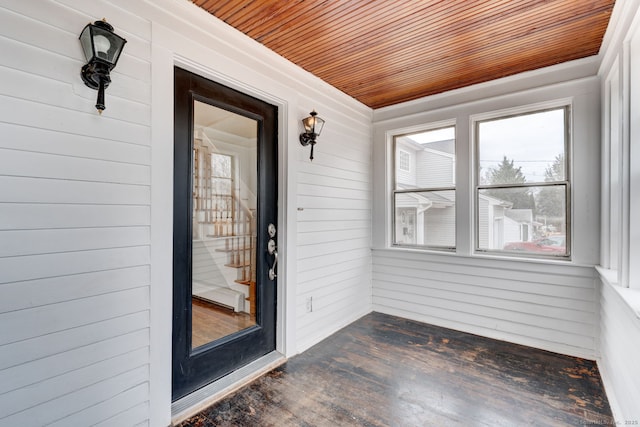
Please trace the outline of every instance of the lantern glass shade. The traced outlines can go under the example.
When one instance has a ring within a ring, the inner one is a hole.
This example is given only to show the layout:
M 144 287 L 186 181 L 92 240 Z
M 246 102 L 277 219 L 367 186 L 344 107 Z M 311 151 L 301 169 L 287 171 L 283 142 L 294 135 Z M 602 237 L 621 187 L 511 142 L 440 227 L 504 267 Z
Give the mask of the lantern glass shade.
M 113 27 L 104 21 L 96 21 L 95 23 L 87 25 L 83 30 L 80 36 L 81 45 L 87 62 L 101 62 L 108 66 L 109 70 L 113 69 L 117 62 L 121 53 L 126 40 L 113 32 Z
M 325 121 L 316 115 L 318 114 L 313 111 L 310 116 L 302 120 L 304 128 L 306 133 L 314 134 L 317 136 L 319 136 L 322 130 Z

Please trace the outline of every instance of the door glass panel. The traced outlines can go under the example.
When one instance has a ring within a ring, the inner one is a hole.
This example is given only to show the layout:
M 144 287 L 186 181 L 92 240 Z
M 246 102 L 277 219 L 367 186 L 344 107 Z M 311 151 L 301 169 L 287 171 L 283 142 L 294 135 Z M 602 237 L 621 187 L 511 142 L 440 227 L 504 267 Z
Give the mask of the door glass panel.
M 256 222 L 257 196 L 257 148 L 258 122 L 254 120 L 196 100 L 194 100 L 192 177 L 193 209 L 192 242 L 192 349 L 196 348 L 256 324 Z

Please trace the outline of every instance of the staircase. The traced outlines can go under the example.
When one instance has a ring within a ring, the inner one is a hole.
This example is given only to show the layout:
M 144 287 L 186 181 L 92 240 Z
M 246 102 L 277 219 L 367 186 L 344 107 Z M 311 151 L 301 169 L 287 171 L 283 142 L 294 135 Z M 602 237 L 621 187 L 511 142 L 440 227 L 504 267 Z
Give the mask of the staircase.
M 255 317 L 256 285 L 256 261 L 255 257 L 256 235 L 256 210 L 248 206 L 248 202 L 240 197 L 240 187 L 234 181 L 231 171 L 231 157 L 215 153 L 211 144 L 200 139 L 195 139 L 193 157 L 193 239 L 204 241 L 218 253 L 224 254 L 224 264 L 222 268 L 227 269 L 226 276 L 232 276 L 232 283 L 224 284 L 230 289 L 240 289 L 246 301 L 244 311 Z M 217 257 L 211 256 L 210 262 L 216 262 Z M 220 301 L 213 301 L 224 305 L 228 305 Z

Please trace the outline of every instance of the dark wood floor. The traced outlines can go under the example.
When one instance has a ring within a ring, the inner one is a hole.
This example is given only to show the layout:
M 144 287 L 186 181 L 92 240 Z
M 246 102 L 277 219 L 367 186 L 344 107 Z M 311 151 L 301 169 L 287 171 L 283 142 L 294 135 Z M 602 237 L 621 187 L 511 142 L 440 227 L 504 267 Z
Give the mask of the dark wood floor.
M 238 331 L 242 330 L 255 324 L 255 320 L 248 313 L 236 313 L 232 309 L 228 309 L 207 301 L 194 297 L 192 300 L 192 348 L 196 348 L 200 346 Z
M 377 313 L 371 313 L 300 355 L 185 422 L 180 426 L 436 426 L 561 426 L 610 425 L 614 423 L 598 370 L 594 362 L 476 336 Z

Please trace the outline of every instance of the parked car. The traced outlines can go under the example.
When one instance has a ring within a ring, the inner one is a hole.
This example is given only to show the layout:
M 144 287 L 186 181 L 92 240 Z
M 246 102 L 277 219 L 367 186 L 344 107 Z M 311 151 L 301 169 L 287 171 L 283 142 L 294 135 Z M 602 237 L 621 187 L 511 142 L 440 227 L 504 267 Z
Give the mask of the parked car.
M 505 244 L 503 248 L 504 250 L 519 251 L 524 251 L 536 253 L 547 253 L 566 254 L 566 239 L 565 235 L 555 235 L 553 236 L 549 236 L 532 241 L 522 242 L 512 242 Z

